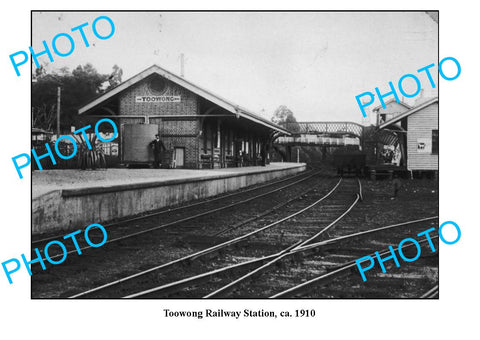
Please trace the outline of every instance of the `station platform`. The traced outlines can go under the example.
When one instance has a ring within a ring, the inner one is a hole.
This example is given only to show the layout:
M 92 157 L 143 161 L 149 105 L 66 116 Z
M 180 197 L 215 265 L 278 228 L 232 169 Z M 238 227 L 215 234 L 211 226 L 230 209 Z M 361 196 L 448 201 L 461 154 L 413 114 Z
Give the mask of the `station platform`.
M 33 171 L 32 176 L 32 234 L 39 234 L 56 230 L 71 230 L 83 228 L 93 223 L 101 223 L 187 202 L 193 200 L 206 198 L 283 177 L 293 175 L 306 169 L 306 163 L 272 163 L 266 166 L 196 170 L 182 169 L 112 169 L 91 171 L 87 170 L 55 170 Z

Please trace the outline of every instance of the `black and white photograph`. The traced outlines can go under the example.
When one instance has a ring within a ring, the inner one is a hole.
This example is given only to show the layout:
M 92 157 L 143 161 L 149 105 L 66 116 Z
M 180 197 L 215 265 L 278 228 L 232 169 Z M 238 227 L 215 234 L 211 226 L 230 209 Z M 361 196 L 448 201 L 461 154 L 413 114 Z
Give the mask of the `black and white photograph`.
M 438 234 L 429 229 L 438 225 L 439 167 L 438 80 L 435 73 L 417 72 L 421 67 L 438 65 L 438 11 L 298 12 L 33 12 L 32 31 L 34 41 L 70 26 L 72 34 L 53 38 L 52 49 L 61 55 L 78 48 L 78 55 L 51 61 L 47 52 L 32 64 L 32 143 L 37 156 L 32 158 L 32 257 L 38 249 L 44 261 L 33 266 L 32 298 L 221 298 L 225 299 L 290 298 L 322 299 L 337 298 L 439 298 Z M 353 99 L 364 91 L 360 99 L 366 118 Z M 76 32 L 80 41 L 71 45 Z

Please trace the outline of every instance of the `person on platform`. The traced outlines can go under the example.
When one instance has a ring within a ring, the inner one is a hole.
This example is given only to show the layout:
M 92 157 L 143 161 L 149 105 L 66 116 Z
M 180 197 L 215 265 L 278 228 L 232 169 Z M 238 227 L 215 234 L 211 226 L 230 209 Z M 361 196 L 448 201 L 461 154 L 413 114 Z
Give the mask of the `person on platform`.
M 163 143 L 160 139 L 160 138 L 159 134 L 156 134 L 154 140 L 149 144 L 152 149 L 153 149 L 154 159 L 153 167 L 158 169 L 161 165 L 162 159 L 161 160 L 162 151 L 165 151 L 166 149 Z

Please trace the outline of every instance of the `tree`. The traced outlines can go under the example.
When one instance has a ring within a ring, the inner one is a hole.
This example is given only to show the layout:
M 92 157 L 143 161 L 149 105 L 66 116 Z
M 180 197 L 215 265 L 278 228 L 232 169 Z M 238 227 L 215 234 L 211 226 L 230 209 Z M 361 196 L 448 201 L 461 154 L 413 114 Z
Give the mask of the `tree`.
M 101 85 L 108 80 L 111 75 L 99 74 L 92 64 L 88 63 L 83 66 L 79 65 L 71 73 L 67 67 L 47 75 L 44 68 L 36 72 L 32 83 L 32 119 L 34 127 L 51 130 L 56 120 L 57 87 L 61 87 L 61 131 L 69 131 L 71 125 L 75 125 L 78 121 L 78 109 L 92 98 L 104 92 Z M 115 74 L 113 82 L 121 81 L 122 69 L 115 65 L 114 70 Z
M 42 64 L 41 68 L 37 68 L 33 76 L 32 83 L 32 94 L 31 98 L 32 108 L 32 123 L 33 127 L 40 128 L 51 132 L 56 122 L 57 100 L 57 87 L 61 85 L 58 80 L 51 75 L 47 75 L 45 69 Z
M 284 105 L 280 105 L 275 111 L 271 119 L 271 121 L 275 123 L 276 124 L 283 126 L 287 129 L 293 132 L 298 132 L 300 129 L 296 119 L 293 113 L 288 107 Z
M 43 104 L 39 107 L 32 107 L 32 116 L 33 118 L 32 123 L 33 127 L 41 128 L 48 131 L 52 131 L 56 120 L 56 105 L 51 105 Z
M 46 75 L 46 71 L 45 70 L 44 65 L 39 66 L 41 67 L 35 68 L 33 75 L 33 80 L 35 81 L 42 77 Z
M 122 81 L 123 70 L 117 65 L 116 64 L 112 67 L 113 71 L 109 77 L 108 78 L 109 85 L 107 89 L 108 90 L 109 90 L 115 87 L 121 83 Z

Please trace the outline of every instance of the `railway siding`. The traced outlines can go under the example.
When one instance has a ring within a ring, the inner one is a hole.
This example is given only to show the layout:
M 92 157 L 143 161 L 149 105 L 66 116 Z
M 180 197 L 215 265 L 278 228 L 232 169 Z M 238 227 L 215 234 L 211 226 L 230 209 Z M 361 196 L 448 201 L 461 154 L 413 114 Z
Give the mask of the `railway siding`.
M 109 232 L 127 234 L 138 227 L 149 232 L 106 245 L 101 254 L 96 252 L 81 259 L 73 259 L 69 265 L 49 271 L 49 275 L 66 278 L 68 282 L 53 282 L 43 273 L 33 277 L 33 297 L 132 298 L 200 298 L 205 297 L 238 298 L 268 298 L 297 285 L 313 280 L 361 257 L 395 243 L 438 222 L 438 190 L 433 182 L 417 181 L 407 183 L 394 201 L 390 199 L 391 191 L 387 182 L 361 182 L 363 201 L 360 201 L 357 179 L 346 177 L 334 191 L 338 178 L 323 173 L 298 182 L 294 179 L 288 182 L 296 184 L 283 188 L 279 186 L 244 193 L 192 207 L 188 214 L 199 216 L 165 228 L 155 228 L 165 220 L 172 224 L 177 218 L 185 218 L 188 209 L 168 211 L 112 226 Z M 311 285 L 308 289 L 292 296 L 321 298 L 342 297 L 419 297 L 438 282 L 438 255 L 434 254 L 399 268 L 391 268 L 387 262 L 387 275 L 371 270 L 372 278 L 365 286 L 357 272 L 350 270 L 339 276 L 332 275 L 327 285 Z M 430 216 L 434 217 L 405 225 L 392 226 L 392 222 L 403 222 Z M 80 275 L 77 268 L 90 268 Z M 333 191 L 317 205 L 313 203 Z M 285 218 L 309 206 L 299 214 Z M 235 281 L 240 283 L 221 289 Z M 334 227 L 321 231 L 334 222 Z M 273 223 L 273 227 L 263 228 Z

